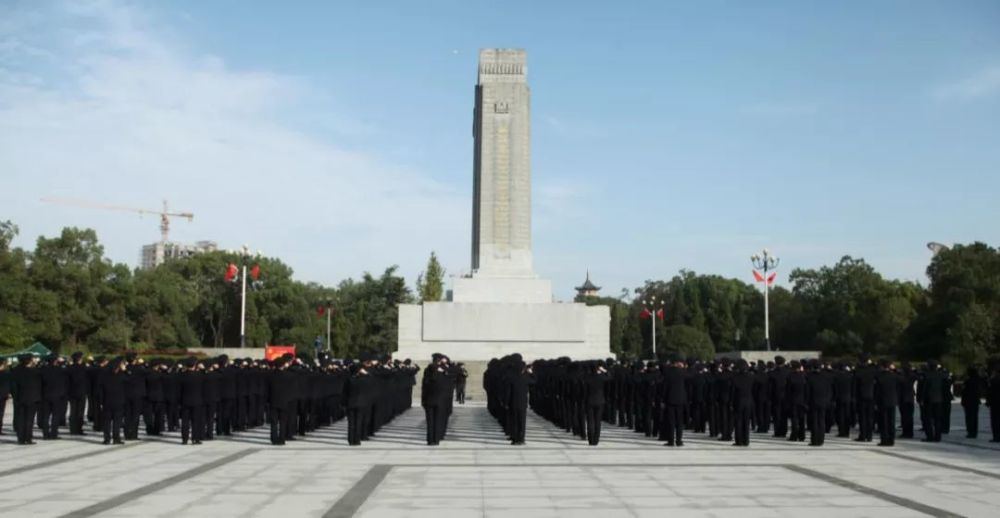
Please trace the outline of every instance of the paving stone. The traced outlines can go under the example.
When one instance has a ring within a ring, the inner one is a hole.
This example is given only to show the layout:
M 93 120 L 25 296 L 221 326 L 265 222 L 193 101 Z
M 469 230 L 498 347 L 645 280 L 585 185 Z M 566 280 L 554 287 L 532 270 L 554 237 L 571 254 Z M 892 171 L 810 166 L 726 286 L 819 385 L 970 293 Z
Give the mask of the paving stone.
M 951 513 L 964 516 L 995 516 L 1000 504 L 1000 449 L 985 440 L 965 440 L 957 410 L 952 434 L 941 445 L 901 440 L 890 450 L 833 437 L 822 449 L 753 434 L 750 449 L 735 449 L 726 444 L 692 435 L 684 448 L 664 448 L 658 442 L 622 428 L 606 426 L 601 446 L 594 448 L 529 414 L 527 446 L 510 447 L 480 404 L 456 407 L 449 438 L 437 448 L 423 445 L 423 412 L 418 408 L 405 413 L 360 448 L 346 446 L 344 422 L 283 447 L 269 446 L 266 430 L 256 430 L 196 447 L 180 445 L 175 433 L 127 447 L 103 447 L 96 435 L 18 448 L 8 436 L 0 436 L 0 516 L 60 516 L 89 507 L 98 516 L 226 517 L 231 516 L 322 517 L 344 497 L 358 498 L 357 517 L 581 517 L 709 516 L 716 517 L 794 516 L 811 518 L 856 516 L 895 517 Z M 385 477 L 369 487 L 358 484 L 379 468 Z

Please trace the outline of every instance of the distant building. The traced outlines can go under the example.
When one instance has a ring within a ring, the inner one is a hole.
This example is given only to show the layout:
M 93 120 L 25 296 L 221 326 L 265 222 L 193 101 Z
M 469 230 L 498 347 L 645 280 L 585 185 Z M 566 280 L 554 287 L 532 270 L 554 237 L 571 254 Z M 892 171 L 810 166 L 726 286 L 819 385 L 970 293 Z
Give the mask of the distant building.
M 199 241 L 193 244 L 168 242 L 158 242 L 143 246 L 141 252 L 141 268 L 145 270 L 152 269 L 171 259 L 183 258 L 201 253 L 217 251 L 218 247 L 217 243 L 213 241 Z
M 586 279 L 583 285 L 575 288 L 577 292 L 577 299 L 583 299 L 589 297 L 598 297 L 601 288 L 593 284 L 590 278 L 588 270 Z

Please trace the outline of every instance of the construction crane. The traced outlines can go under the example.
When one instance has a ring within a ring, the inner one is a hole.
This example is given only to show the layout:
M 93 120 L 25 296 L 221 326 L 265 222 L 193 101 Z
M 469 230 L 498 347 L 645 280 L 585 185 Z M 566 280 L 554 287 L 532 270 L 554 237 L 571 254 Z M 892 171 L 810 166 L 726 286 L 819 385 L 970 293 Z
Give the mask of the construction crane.
M 183 218 L 192 221 L 194 216 L 192 213 L 184 212 L 169 212 L 166 199 L 163 202 L 163 207 L 161 211 L 121 206 L 104 204 L 81 200 L 58 198 L 42 198 L 41 202 L 89 208 L 112 210 L 131 212 L 137 213 L 141 215 L 151 214 L 152 215 L 159 215 L 160 221 L 161 243 L 167 243 L 169 234 L 170 220 L 171 217 Z

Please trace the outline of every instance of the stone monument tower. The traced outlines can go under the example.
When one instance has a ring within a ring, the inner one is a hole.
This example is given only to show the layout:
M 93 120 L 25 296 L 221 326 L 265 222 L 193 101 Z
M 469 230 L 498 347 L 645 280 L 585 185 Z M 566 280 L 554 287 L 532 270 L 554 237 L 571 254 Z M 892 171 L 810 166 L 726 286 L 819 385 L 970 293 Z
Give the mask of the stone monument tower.
M 526 52 L 520 49 L 485 49 L 480 51 L 473 124 L 474 153 L 473 172 L 472 275 L 454 280 L 449 301 L 400 306 L 397 356 L 426 361 L 434 351 L 447 354 L 454 360 L 466 362 L 472 376 L 476 375 L 476 364 L 519 351 L 526 359 L 568 356 L 578 359 L 604 358 L 609 355 L 609 307 L 573 303 L 553 303 L 551 281 L 538 278 L 533 269 L 531 224 L 530 107 Z M 471 379 L 469 387 L 482 386 Z
M 478 79 L 475 89 L 475 102 L 473 128 L 474 147 L 472 269 L 481 275 L 533 277 L 531 246 L 530 104 L 530 91 L 527 85 L 526 53 L 522 50 L 488 49 L 480 52 Z
M 475 92 L 473 131 L 474 146 L 473 169 L 472 277 L 456 280 L 452 300 L 456 302 L 552 302 L 551 283 L 538 279 L 533 269 L 531 226 L 530 105 L 530 91 L 527 84 L 526 51 L 518 49 L 485 49 L 480 51 L 478 77 Z

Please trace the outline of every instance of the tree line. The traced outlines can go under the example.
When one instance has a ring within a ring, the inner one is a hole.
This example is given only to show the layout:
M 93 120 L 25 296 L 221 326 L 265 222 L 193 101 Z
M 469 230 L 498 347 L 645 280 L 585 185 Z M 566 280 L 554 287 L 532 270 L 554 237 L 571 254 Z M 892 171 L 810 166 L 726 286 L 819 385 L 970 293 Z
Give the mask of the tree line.
M 152 270 L 135 270 L 107 259 L 93 229 L 65 228 L 58 237 L 39 237 L 32 251 L 11 246 L 18 229 L 12 222 L 0 222 L 0 353 L 16 350 L 38 341 L 58 351 L 114 352 L 129 349 L 165 351 L 172 348 L 233 346 L 239 343 L 240 284 L 222 281 L 227 265 L 242 261 L 237 254 L 219 251 L 169 261 Z M 909 360 L 940 358 L 954 367 L 982 362 L 1000 353 L 1000 251 L 980 242 L 939 251 L 928 264 L 928 286 L 885 278 L 862 259 L 845 256 L 836 264 L 815 269 L 792 269 L 788 288 L 772 286 L 769 297 L 771 346 L 779 350 L 820 350 L 828 356 L 849 357 L 863 352 Z M 308 351 L 317 337 L 326 337 L 326 318 L 316 310 L 329 304 L 333 308 L 331 344 L 335 356 L 354 356 L 366 352 L 392 352 L 397 341 L 397 304 L 442 299 L 444 270 L 433 253 L 418 281 L 413 293 L 394 266 L 331 286 L 295 281 L 291 268 L 276 258 L 259 258 L 260 282 L 247 295 L 247 345 L 295 344 Z M 656 331 L 657 353 L 677 352 L 707 359 L 717 352 L 764 349 L 763 295 L 759 287 L 743 281 L 683 270 L 669 280 L 649 280 L 634 290 L 623 289 L 620 297 L 589 297 L 578 302 L 609 305 L 611 348 L 616 355 L 640 358 L 652 357 L 652 329 Z M 643 318 L 644 302 L 654 298 L 663 303 L 664 317 Z
M 14 351 L 38 341 L 61 353 L 80 350 L 96 353 L 113 353 L 129 350 L 168 352 L 189 347 L 231 347 L 239 345 L 240 311 L 240 283 L 223 281 L 228 264 L 241 264 L 242 258 L 236 253 L 217 251 L 169 261 L 147 271 L 108 261 L 93 229 L 65 228 L 57 238 L 39 237 L 32 252 L 10 246 L 19 229 L 9 221 L 0 223 L 0 353 Z M 395 267 L 386 268 L 379 276 L 365 272 L 360 279 L 347 279 L 332 287 L 296 281 L 292 269 L 277 258 L 262 257 L 251 262 L 260 266 L 259 282 L 248 284 L 246 331 L 247 346 L 258 347 L 268 344 L 293 344 L 310 351 L 315 338 L 326 336 L 326 319 L 319 308 L 332 307 L 331 342 L 333 354 L 351 358 L 365 352 L 384 352 L 396 346 L 397 304 L 413 302 L 414 297 Z
M 908 360 L 940 359 L 953 368 L 982 363 L 1000 354 L 1000 250 L 979 242 L 940 251 L 933 257 L 927 270 L 928 286 L 885 278 L 863 259 L 846 256 L 833 265 L 814 269 L 793 269 L 789 276 L 790 288 L 772 287 L 769 296 L 771 346 L 778 350 L 821 350 L 825 356 L 852 358 L 862 353 Z M 614 354 L 635 357 L 651 358 L 652 332 L 655 327 L 659 353 L 676 352 L 707 359 L 717 352 L 764 349 L 764 300 L 760 288 L 740 280 L 683 271 L 668 281 L 648 281 L 634 291 L 634 298 L 626 289 L 619 298 L 595 297 L 577 300 L 591 304 L 603 304 L 611 306 L 611 343 Z M 640 317 L 653 297 L 664 303 L 664 319 Z

